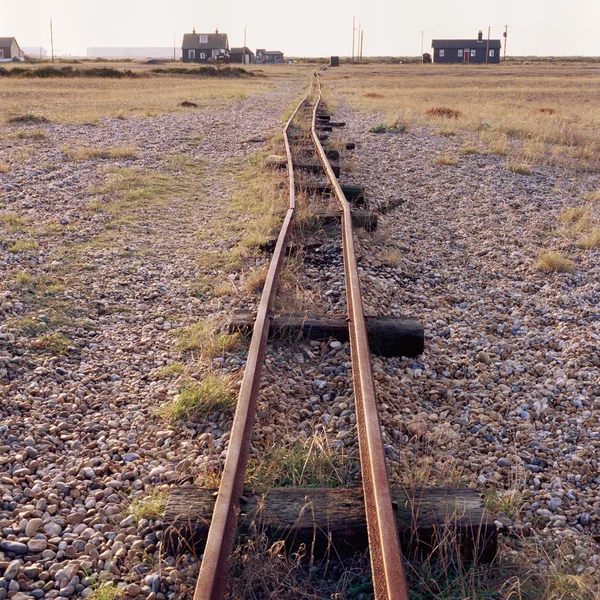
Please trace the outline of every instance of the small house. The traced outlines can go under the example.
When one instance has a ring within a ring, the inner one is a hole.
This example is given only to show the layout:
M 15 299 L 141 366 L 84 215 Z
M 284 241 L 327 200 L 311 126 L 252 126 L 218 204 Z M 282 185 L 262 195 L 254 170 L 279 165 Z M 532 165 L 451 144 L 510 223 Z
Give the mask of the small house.
M 480 30 L 477 40 L 432 40 L 433 58 L 433 63 L 474 63 L 478 64 L 493 63 L 500 63 L 500 57 L 501 43 L 499 39 L 491 40 L 483 39 L 483 34 Z
M 249 48 L 245 47 L 230 48 L 230 62 L 234 63 L 245 64 L 251 64 L 255 62 L 255 55 Z
M 284 54 L 280 51 L 269 51 L 262 49 L 257 49 L 256 54 L 256 64 L 282 64 L 284 61 Z
M 182 61 L 185 63 L 205 63 L 218 62 L 229 62 L 230 58 L 230 52 L 227 34 L 219 33 L 218 29 L 213 33 L 197 33 L 193 28 L 193 32 L 184 34 L 182 45 Z
M 0 37 L 0 61 L 20 61 L 25 59 L 25 53 L 20 49 L 15 37 Z

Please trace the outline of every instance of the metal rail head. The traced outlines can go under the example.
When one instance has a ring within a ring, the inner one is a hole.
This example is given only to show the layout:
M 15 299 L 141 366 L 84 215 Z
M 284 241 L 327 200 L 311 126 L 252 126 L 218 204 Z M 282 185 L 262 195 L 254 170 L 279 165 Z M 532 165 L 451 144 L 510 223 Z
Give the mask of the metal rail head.
M 287 134 L 290 124 L 312 91 L 312 89 L 297 107 L 284 127 L 284 139 L 286 148 L 290 186 L 290 198 L 289 205 L 270 264 L 258 310 L 247 358 L 247 362 L 240 390 L 225 463 L 220 486 L 215 505 L 193 600 L 222 600 L 226 589 L 230 561 L 236 530 L 239 499 L 242 494 L 259 391 L 261 370 L 265 354 L 271 315 L 295 208 L 295 188 L 291 152 Z
M 318 98 L 314 107 L 312 121 L 312 135 L 315 146 L 336 196 L 342 207 L 342 229 L 350 337 L 361 468 L 363 482 L 373 584 L 376 600 L 408 600 L 408 594 L 387 473 L 382 435 L 378 414 L 375 387 L 371 366 L 368 341 L 352 230 L 352 222 L 350 206 L 330 165 L 316 131 L 316 117 L 321 98 L 320 78 L 316 74 Z

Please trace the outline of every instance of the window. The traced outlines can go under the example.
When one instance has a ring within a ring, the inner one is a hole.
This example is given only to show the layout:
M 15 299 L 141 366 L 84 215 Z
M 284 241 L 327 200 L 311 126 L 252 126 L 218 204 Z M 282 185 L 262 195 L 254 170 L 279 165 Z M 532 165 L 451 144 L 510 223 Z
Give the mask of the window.
M 439 55 L 440 57 L 444 57 L 445 55 L 445 51 L 444 49 L 440 49 L 439 51 Z
M 489 56 L 492 57 L 494 57 L 494 51 L 492 48 L 489 52 Z
M 191 59 L 195 59 L 195 51 L 194 49 L 190 49 L 189 51 L 188 49 L 188 58 Z
M 219 54 L 219 50 L 217 49 L 213 49 L 212 52 L 212 58 L 217 58 L 218 54 Z
M 0 58 L 4 58 L 4 49 L 0 49 Z
M 206 58 L 206 54 L 203 52 L 201 52 L 200 55 L 200 59 L 204 59 Z
M 458 57 L 463 57 L 463 51 L 462 49 L 458 49 Z
M 474 49 L 473 48 L 470 52 L 471 57 L 476 57 L 476 50 Z
M 204 44 L 208 43 L 208 36 L 206 35 L 200 35 L 200 43 Z

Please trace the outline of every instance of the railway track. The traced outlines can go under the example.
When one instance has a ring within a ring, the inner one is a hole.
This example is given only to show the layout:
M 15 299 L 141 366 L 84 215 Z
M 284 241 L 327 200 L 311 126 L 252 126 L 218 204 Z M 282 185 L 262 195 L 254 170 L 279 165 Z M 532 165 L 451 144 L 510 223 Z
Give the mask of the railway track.
M 289 203 L 275 247 L 259 305 L 234 419 L 227 456 L 209 530 L 193 600 L 219 600 L 225 595 L 230 560 L 235 536 L 239 506 L 249 454 L 263 364 L 279 279 L 283 266 L 296 208 L 296 187 L 294 165 L 299 155 L 306 156 L 306 148 L 293 147 L 290 130 L 298 131 L 294 123 L 302 115 L 310 117 L 310 139 L 315 147 L 308 152 L 318 157 L 331 194 L 337 200 L 340 209 L 347 309 L 361 469 L 374 593 L 377 600 L 406 600 L 408 596 L 385 461 L 370 355 L 353 235 L 352 211 L 321 142 L 323 135 L 319 130 L 322 97 L 319 77 L 315 74 L 310 92 L 298 105 L 283 129 L 289 180 Z

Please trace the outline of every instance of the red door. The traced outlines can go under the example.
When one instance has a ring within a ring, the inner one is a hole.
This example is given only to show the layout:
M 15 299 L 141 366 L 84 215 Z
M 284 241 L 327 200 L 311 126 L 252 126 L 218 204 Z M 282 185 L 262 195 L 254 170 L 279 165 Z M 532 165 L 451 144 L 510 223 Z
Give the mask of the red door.
M 464 50 L 464 62 L 469 62 L 470 49 L 466 48 Z

